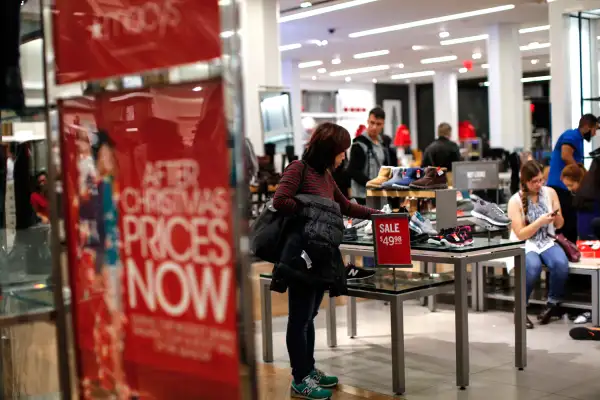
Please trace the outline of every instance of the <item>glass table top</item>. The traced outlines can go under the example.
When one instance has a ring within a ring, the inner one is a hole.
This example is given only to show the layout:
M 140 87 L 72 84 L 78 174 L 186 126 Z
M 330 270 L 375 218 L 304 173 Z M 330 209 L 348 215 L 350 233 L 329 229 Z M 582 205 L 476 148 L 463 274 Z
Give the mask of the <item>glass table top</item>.
M 22 315 L 22 314 L 43 312 L 54 310 L 54 303 L 52 287 L 39 283 L 40 284 L 25 285 L 3 290 L 2 297 L 0 303 L 0 316 Z
M 436 274 L 430 274 L 408 271 L 400 269 L 376 268 L 376 275 L 370 278 L 358 281 L 347 281 L 348 289 L 362 290 L 380 293 L 385 293 L 398 295 L 429 288 L 454 283 L 454 274 L 451 272 Z M 271 278 L 273 274 L 261 274 L 261 278 Z
M 490 239 L 477 237 L 473 237 L 473 244 L 469 246 L 459 247 L 442 246 L 433 244 L 425 243 L 411 245 L 411 250 L 453 253 L 464 253 L 474 251 L 496 249 L 509 246 L 520 245 L 524 245 L 525 241 L 512 241 L 505 239 L 500 239 L 494 238 Z M 344 240 L 341 245 L 373 246 L 373 238 L 360 237 L 356 240 Z

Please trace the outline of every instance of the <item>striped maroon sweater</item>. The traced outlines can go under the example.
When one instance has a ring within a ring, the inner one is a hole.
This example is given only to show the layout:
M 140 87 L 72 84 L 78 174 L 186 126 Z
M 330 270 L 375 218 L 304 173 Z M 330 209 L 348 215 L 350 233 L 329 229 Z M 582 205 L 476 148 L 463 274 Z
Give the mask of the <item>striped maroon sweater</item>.
M 298 194 L 305 194 L 316 195 L 333 200 L 339 204 L 342 214 L 349 217 L 355 218 L 368 219 L 373 214 L 381 213 L 380 211 L 352 203 L 347 199 L 339 189 L 332 176 L 328 171 L 323 175 L 320 174 L 311 167 L 307 166 L 301 192 L 298 192 L 300 185 L 304 163 L 300 161 L 293 161 L 286 169 L 283 174 L 273 199 L 273 206 L 279 211 L 289 214 L 294 214 L 298 208 L 298 204 L 294 197 Z

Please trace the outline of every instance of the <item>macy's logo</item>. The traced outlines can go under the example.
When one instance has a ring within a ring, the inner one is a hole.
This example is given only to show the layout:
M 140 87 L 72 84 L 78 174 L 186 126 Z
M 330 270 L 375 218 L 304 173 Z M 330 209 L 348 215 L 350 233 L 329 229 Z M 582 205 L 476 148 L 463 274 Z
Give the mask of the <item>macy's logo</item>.
M 116 11 L 112 11 L 96 17 L 93 23 L 87 28 L 90 33 L 92 38 L 96 40 L 108 40 L 118 38 L 124 35 L 136 35 L 144 33 L 157 33 L 161 36 L 165 35 L 168 28 L 170 27 L 174 28 L 180 23 L 182 14 L 175 4 L 178 0 L 159 0 L 155 1 L 149 1 L 143 4 Z

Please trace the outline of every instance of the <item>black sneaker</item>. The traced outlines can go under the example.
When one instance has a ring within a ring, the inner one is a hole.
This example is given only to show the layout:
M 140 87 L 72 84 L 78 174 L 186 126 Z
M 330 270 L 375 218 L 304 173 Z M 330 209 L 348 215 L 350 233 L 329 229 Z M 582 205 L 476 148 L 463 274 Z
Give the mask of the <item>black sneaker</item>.
M 429 236 L 428 234 L 423 233 L 419 233 L 412 229 L 409 229 L 410 235 L 410 241 L 411 245 L 428 242 Z
M 346 267 L 346 272 L 347 280 L 350 281 L 361 280 L 368 279 L 372 277 L 376 274 L 376 270 L 367 270 L 363 268 L 359 268 L 352 264 L 348 264 Z
M 447 231 L 441 232 L 443 236 L 442 242 L 447 246 L 452 247 L 462 247 L 465 245 L 465 241 L 461 236 L 459 231 L 455 229 L 448 229 Z

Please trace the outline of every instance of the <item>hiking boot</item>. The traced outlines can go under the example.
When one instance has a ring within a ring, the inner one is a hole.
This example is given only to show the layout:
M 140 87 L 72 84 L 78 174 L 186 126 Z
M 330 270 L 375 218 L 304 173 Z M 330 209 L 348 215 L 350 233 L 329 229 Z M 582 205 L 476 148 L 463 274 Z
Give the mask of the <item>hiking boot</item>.
M 391 178 L 392 168 L 392 167 L 387 166 L 383 166 L 382 168 L 381 166 L 378 176 L 374 179 L 370 180 L 366 185 L 367 190 L 368 189 L 381 189 L 381 185 L 385 182 L 386 182 Z
M 410 168 L 406 170 L 405 169 L 403 178 L 399 180 L 394 182 L 393 187 L 394 189 L 407 190 L 410 188 L 410 184 L 415 181 L 422 178 L 425 174 L 425 170 L 421 168 Z
M 323 400 L 330 399 L 332 395 L 332 391 L 325 389 L 321 388 L 310 374 L 302 380 L 302 382 L 298 384 L 293 381 L 291 385 L 291 397 L 295 398 L 299 398 L 311 400 Z
M 314 369 L 310 375 L 313 379 L 320 387 L 327 388 L 335 387 L 339 383 L 339 379 L 334 376 L 328 376 L 322 371 L 318 369 Z
M 423 178 L 416 180 L 409 185 L 410 188 L 415 189 L 428 190 L 443 189 L 447 189 L 448 185 L 447 178 L 445 172 L 441 168 L 429 167 L 426 171 L 425 175 Z
M 393 184 L 398 182 L 404 178 L 406 172 L 404 168 L 398 167 L 392 167 L 391 179 L 385 182 L 381 185 L 383 189 L 394 189 L 397 187 Z

